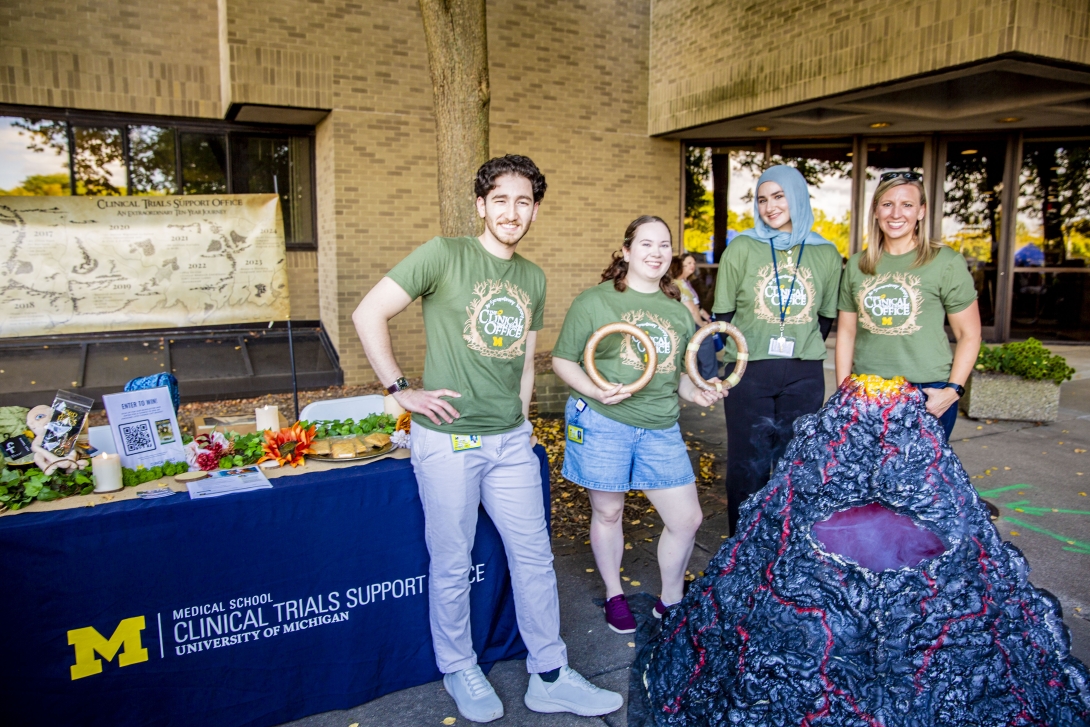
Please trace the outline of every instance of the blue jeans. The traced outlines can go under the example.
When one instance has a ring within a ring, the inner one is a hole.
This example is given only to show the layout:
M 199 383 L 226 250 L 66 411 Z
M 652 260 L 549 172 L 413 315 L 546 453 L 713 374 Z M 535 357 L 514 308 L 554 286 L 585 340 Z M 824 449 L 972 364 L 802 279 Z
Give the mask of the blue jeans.
M 947 441 L 948 443 L 956 422 L 959 404 L 956 399 L 938 420 L 945 431 Z M 939 382 L 921 383 L 910 382 L 914 386 L 922 390 L 926 388 L 939 389 L 943 389 L 948 386 L 948 382 L 944 381 Z
M 564 478 L 587 489 L 602 491 L 625 492 L 631 489 L 665 489 L 694 483 L 695 476 L 678 423 L 662 430 L 637 428 L 602 415 L 586 404 L 580 412 L 575 398 L 569 397 L 566 407 L 566 422 L 569 427 L 562 472 Z

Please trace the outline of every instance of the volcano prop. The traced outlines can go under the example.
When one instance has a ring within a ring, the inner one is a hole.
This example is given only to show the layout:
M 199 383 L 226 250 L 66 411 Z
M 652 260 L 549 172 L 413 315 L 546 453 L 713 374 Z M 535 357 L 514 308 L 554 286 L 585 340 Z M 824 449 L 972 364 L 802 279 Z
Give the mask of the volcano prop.
M 911 726 L 1090 725 L 1090 671 L 1069 654 L 1069 637 L 1055 598 L 1029 585 L 1027 564 L 1017 548 L 1002 542 L 935 418 L 926 415 L 922 392 L 901 380 L 852 376 L 819 412 L 796 420 L 793 439 L 768 485 L 744 504 L 736 536 L 726 542 L 680 604 L 670 610 L 659 635 L 642 651 L 635 667 L 646 697 L 647 722 L 658 725 L 858 725 Z

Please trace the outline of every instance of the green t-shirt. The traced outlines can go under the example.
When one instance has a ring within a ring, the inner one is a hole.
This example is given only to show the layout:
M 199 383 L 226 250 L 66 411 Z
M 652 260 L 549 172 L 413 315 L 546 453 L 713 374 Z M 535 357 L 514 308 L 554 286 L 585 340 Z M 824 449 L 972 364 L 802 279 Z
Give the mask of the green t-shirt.
M 647 386 L 621 402 L 608 406 L 591 399 L 587 400 L 592 409 L 605 416 L 631 426 L 646 429 L 665 429 L 673 426 L 679 417 L 678 388 L 684 365 L 685 349 L 694 332 L 693 318 L 685 306 L 661 292 L 641 293 L 628 288 L 623 292 L 617 292 L 612 281 L 606 281 L 581 293 L 573 302 L 567 313 L 558 339 L 552 351 L 554 356 L 582 364 L 585 344 L 595 331 L 607 324 L 624 321 L 644 329 L 655 343 L 658 360 L 655 374 Z M 607 336 L 598 346 L 595 355 L 596 369 L 607 381 L 626 384 L 636 381 L 645 371 L 643 346 L 628 334 Z M 578 398 L 582 395 L 572 389 L 571 396 Z
M 780 335 L 780 300 L 789 304 L 786 311 L 784 335 L 796 339 L 792 358 L 803 360 L 825 360 L 826 350 L 817 317 L 836 318 L 837 298 L 843 260 L 834 245 L 806 245 L 796 278 L 796 271 L 801 245 L 786 251 L 776 251 L 776 267 L 772 265 L 772 245 L 747 236 L 738 236 L 732 240 L 722 255 L 717 277 L 713 309 L 715 313 L 735 313 L 732 323 L 741 330 L 747 341 L 751 361 L 778 358 L 768 354 L 770 340 Z M 733 340 L 727 337 L 724 360 L 732 361 L 737 353 Z M 777 266 L 779 274 L 779 295 L 776 283 Z
M 544 273 L 537 265 L 516 254 L 508 261 L 488 253 L 476 237 L 452 238 L 435 237 L 415 250 L 386 274 L 413 299 L 421 296 L 427 345 L 423 380 L 425 390 L 446 388 L 460 393 L 462 397 L 449 400 L 461 417 L 439 428 L 424 415 L 413 414 L 413 425 L 456 434 L 495 434 L 513 430 L 523 422 L 520 391 L 528 332 L 542 329 L 546 286 Z
M 931 261 L 923 267 L 913 267 L 916 250 L 900 255 L 881 254 L 875 275 L 867 276 L 859 268 L 860 252 L 849 259 L 840 293 L 839 309 L 858 314 L 852 373 L 873 374 L 888 378 L 901 375 L 911 382 L 924 383 L 948 380 L 953 358 L 944 327 L 945 313 L 957 313 L 967 308 L 978 297 L 964 257 L 952 249 L 944 245 Z

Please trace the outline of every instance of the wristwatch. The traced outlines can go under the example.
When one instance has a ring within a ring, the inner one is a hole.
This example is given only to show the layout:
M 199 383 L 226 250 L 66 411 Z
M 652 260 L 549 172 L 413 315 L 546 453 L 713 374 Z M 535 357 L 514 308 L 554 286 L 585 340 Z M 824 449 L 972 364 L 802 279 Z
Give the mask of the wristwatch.
M 953 389 L 958 395 L 959 399 L 963 397 L 965 393 L 965 388 L 961 385 L 951 382 L 947 382 L 946 388 Z
M 386 388 L 387 392 L 390 394 L 410 388 L 409 382 L 403 377 L 399 377 L 394 381 L 392 385 Z

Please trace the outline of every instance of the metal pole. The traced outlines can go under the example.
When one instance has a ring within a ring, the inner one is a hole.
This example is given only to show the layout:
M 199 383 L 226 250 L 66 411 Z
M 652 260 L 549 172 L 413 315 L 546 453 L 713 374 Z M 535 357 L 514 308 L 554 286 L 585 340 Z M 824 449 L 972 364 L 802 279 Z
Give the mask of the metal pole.
M 287 322 L 287 327 L 289 343 L 289 356 L 291 364 L 292 384 L 294 411 L 294 421 L 298 421 L 300 412 L 299 405 L 296 364 L 294 354 L 293 332 L 290 317 Z

